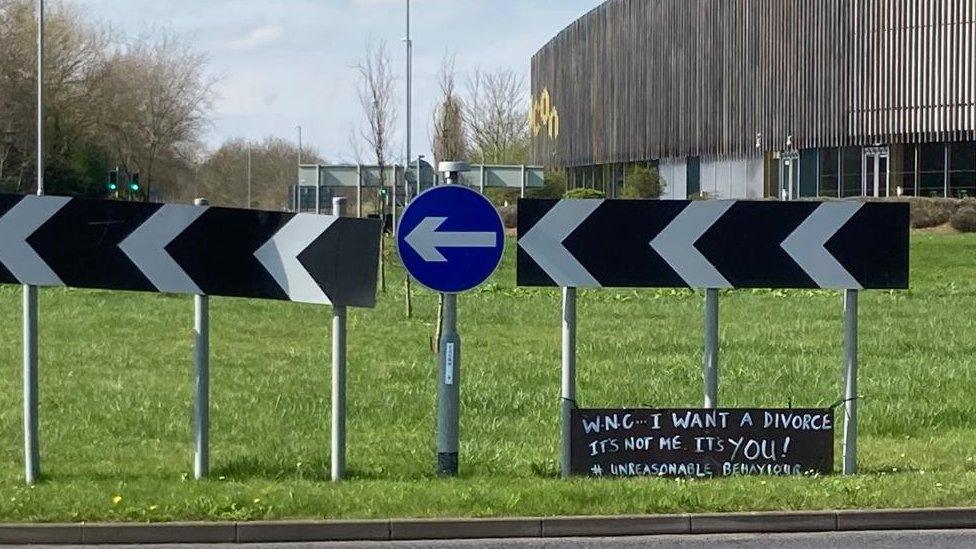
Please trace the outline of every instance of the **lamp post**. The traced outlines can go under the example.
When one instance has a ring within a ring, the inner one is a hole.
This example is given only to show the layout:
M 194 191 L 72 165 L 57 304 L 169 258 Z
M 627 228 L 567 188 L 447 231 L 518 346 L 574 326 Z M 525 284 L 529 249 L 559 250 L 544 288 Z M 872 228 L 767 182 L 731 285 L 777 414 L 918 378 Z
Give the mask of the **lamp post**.
M 409 171 L 409 164 L 412 153 L 411 149 L 412 141 L 412 54 L 413 46 L 411 36 L 410 14 L 411 0 L 406 0 L 406 36 L 405 40 L 406 46 L 406 132 L 405 141 L 407 164 L 407 168 Z M 418 161 L 417 177 L 417 194 L 419 194 L 419 163 Z M 405 178 L 405 195 L 409 195 L 409 186 Z
M 28 485 L 35 485 L 40 475 L 40 457 L 38 431 L 38 294 L 36 286 L 24 285 L 23 290 L 23 369 L 25 478 Z M 37 36 L 37 143 L 36 166 L 37 196 L 44 196 L 44 103 L 43 89 L 44 83 L 44 0 L 39 0 L 38 5 Z

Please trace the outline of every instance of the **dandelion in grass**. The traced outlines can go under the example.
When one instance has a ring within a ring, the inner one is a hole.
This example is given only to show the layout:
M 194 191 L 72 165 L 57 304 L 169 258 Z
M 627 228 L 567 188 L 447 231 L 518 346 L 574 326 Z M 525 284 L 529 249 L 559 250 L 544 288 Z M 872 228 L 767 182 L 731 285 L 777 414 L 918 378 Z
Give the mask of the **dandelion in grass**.
M 123 499 L 124 498 L 120 495 L 117 495 L 113 496 L 112 501 L 113 505 L 117 505 L 121 503 Z

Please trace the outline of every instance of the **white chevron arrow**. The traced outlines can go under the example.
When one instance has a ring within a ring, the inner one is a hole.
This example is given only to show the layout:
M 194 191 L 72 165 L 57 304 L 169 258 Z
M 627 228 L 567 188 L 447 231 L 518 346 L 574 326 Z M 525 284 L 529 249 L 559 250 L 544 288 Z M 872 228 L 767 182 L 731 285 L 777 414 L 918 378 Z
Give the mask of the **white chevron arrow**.
M 169 204 L 163 206 L 119 244 L 119 247 L 160 292 L 202 295 L 203 293 L 197 285 L 164 248 L 174 240 L 201 216 L 209 208 L 198 206 Z
M 732 288 L 732 286 L 716 268 L 695 248 L 695 244 L 733 205 L 735 201 L 693 201 L 662 231 L 650 242 L 650 246 L 660 255 L 691 288 L 708 289 Z
M 558 286 L 574 288 L 596 288 L 602 286 L 565 247 L 563 243 L 603 202 L 603 200 L 582 200 L 566 199 L 560 201 L 523 236 L 519 240 L 519 245 Z
M 316 304 L 332 304 L 330 299 L 299 260 L 298 256 L 339 219 L 338 217 L 309 214 L 297 214 L 254 254 L 292 301 Z
M 863 204 L 859 202 L 834 202 L 822 204 L 807 217 L 781 245 L 786 252 L 811 278 L 820 288 L 839 289 L 863 289 L 859 282 L 849 273 L 825 247 L 826 243 L 860 210 Z
M 436 262 L 441 263 L 449 261 L 437 248 L 493 248 L 498 245 L 496 232 L 460 232 L 438 231 L 439 227 L 447 221 L 447 217 L 425 217 L 403 240 L 426 262 Z
M 29 195 L 23 198 L 16 205 L 0 218 L 0 251 L 0 262 L 23 284 L 39 286 L 60 286 L 64 284 L 57 275 L 26 241 L 36 231 L 66 205 L 70 202 L 70 198 L 65 197 Z

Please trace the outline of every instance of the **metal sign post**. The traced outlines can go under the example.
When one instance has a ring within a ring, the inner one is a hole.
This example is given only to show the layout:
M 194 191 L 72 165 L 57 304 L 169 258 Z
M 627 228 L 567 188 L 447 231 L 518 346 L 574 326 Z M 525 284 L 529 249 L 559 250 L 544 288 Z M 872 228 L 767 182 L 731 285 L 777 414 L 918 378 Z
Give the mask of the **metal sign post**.
M 346 467 L 345 453 L 346 423 L 346 330 L 347 308 L 343 306 L 333 306 L 332 333 L 332 400 L 331 447 L 331 481 L 339 481 L 345 477 Z M 336 197 L 333 201 L 333 215 L 340 217 L 345 216 L 346 198 Z
M 561 403 L 562 417 L 562 436 L 561 471 L 563 478 L 568 478 L 571 474 L 571 454 L 572 416 L 573 410 L 577 407 L 576 398 L 576 345 L 577 323 L 577 288 L 568 287 L 563 289 L 562 334 L 562 399 Z
M 718 407 L 718 364 L 719 342 L 719 289 L 705 289 L 705 337 L 704 360 L 704 408 L 709 409 L 714 409 Z
M 486 281 L 498 267 L 504 251 L 504 227 L 498 211 L 486 198 L 475 191 L 459 184 L 459 174 L 470 169 L 466 162 L 442 162 L 438 168 L 445 173 L 448 185 L 430 189 L 415 197 L 402 214 L 396 236 L 398 253 L 405 268 L 418 283 L 443 295 L 444 309 L 438 371 L 437 450 L 437 475 L 454 477 L 458 474 L 461 355 L 461 341 L 457 328 L 457 294 L 471 290 Z
M 844 398 L 844 407 L 843 470 L 843 475 L 852 475 L 857 473 L 857 411 L 858 389 L 857 371 L 858 339 L 858 290 L 845 290 L 844 295 L 844 381 L 845 385 Z
M 461 359 L 461 340 L 457 328 L 457 294 L 442 293 L 444 306 L 442 335 L 439 345 L 440 352 L 439 361 L 437 427 L 437 475 L 442 476 L 457 476 L 459 469 L 459 434 Z M 447 185 L 457 184 L 458 171 L 444 170 Z
M 705 290 L 705 337 L 703 371 L 705 409 L 718 407 L 719 290 L 740 288 L 817 288 L 845 290 L 844 368 L 845 389 L 844 474 L 856 473 L 857 397 L 857 295 L 861 289 L 907 289 L 909 284 L 909 209 L 905 204 L 846 202 L 777 203 L 744 201 L 547 200 L 519 200 L 517 275 L 519 287 L 564 287 L 563 322 L 563 474 L 567 475 L 566 411 L 575 399 L 575 293 L 578 288 L 689 288 Z
M 459 426 L 461 363 L 461 342 L 457 327 L 457 294 L 444 294 L 443 332 L 440 342 L 437 424 L 437 475 L 442 476 L 457 476 L 459 464 Z
M 195 395 L 194 434 L 194 479 L 205 479 L 209 474 L 209 406 L 210 388 L 209 359 L 209 297 L 205 295 L 194 295 L 195 309 L 195 321 L 194 325 L 195 341 Z M 194 202 L 196 206 L 208 206 L 208 201 L 204 199 L 198 199 Z

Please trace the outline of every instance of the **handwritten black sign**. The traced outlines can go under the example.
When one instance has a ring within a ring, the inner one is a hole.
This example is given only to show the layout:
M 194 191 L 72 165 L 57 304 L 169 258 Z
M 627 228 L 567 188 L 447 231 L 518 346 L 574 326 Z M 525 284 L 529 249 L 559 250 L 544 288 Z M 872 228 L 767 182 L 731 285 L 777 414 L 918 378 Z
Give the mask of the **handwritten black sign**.
M 616 410 L 578 409 L 572 414 L 571 467 L 573 474 L 606 477 L 664 476 L 669 477 L 700 477 L 746 475 L 801 475 L 814 473 L 829 474 L 833 471 L 834 412 L 829 409 L 680 409 L 664 410 L 646 409 Z

